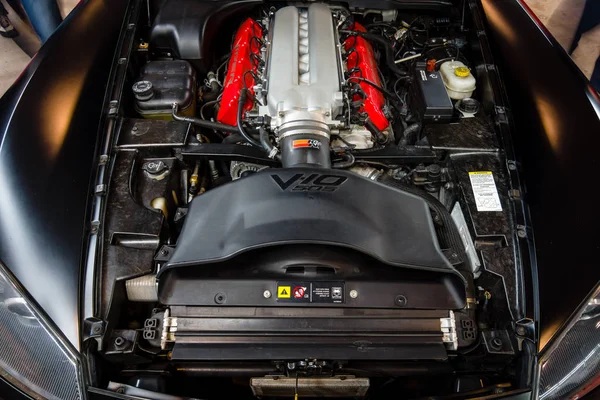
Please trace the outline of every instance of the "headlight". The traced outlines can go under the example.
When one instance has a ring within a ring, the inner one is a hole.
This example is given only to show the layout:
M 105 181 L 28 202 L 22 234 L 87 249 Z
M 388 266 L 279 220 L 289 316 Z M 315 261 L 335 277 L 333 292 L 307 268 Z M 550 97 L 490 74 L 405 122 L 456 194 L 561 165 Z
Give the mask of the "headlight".
M 56 331 L 46 322 L 43 316 L 24 294 L 20 286 L 0 263 L 0 376 L 25 393 L 36 399 L 44 398 L 48 399 L 77 400 L 82 399 L 80 367 L 80 363 L 75 351 L 69 347 Z
M 540 361 L 541 368 L 540 377 L 539 398 L 547 400 L 552 399 L 578 399 L 595 388 L 600 384 L 600 288 L 598 288 L 551 345 L 542 355 Z

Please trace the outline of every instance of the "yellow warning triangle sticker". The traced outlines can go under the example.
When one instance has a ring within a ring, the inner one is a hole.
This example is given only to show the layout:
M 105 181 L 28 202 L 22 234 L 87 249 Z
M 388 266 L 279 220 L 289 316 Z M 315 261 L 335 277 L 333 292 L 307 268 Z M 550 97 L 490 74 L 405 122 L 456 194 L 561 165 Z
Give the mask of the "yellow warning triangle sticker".
M 291 291 L 291 287 L 289 286 L 278 286 L 278 298 L 290 298 Z

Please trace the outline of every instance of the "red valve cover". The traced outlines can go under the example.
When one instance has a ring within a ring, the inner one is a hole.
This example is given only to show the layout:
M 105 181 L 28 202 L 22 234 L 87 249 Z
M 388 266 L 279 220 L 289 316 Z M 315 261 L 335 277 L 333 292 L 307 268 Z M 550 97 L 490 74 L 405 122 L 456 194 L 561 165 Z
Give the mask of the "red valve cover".
M 238 103 L 241 91 L 244 86 L 244 81 L 251 94 L 254 95 L 253 84 L 254 86 L 254 77 L 248 71 L 256 72 L 258 67 L 256 57 L 254 60 L 251 54 L 260 55 L 260 44 L 257 40 L 253 40 L 253 36 L 262 40 L 262 29 L 253 19 L 249 18 L 241 24 L 236 34 L 232 48 L 232 54 L 228 66 L 227 75 L 224 81 L 224 88 L 217 117 L 217 120 L 222 123 L 235 126 L 237 122 Z M 248 112 L 252 107 L 252 101 L 249 95 L 243 109 Z
M 381 86 L 381 83 L 377 66 L 375 60 L 372 46 L 368 41 L 361 37 L 357 36 L 352 36 L 345 40 L 344 44 L 346 52 L 353 50 L 347 58 L 347 67 L 349 71 L 356 67 L 360 70 L 351 73 L 351 77 L 361 77 Z M 362 89 L 367 95 L 365 99 L 357 95 L 352 99 L 356 101 L 364 99 L 364 104 L 360 111 L 367 113 L 370 119 L 378 129 L 383 130 L 389 126 L 389 122 L 383 113 L 382 108 L 385 103 L 385 99 L 383 95 L 380 91 L 369 84 L 357 79 L 353 81 L 359 83 Z M 357 31 L 366 32 L 366 29 L 358 23 L 354 23 L 352 30 Z

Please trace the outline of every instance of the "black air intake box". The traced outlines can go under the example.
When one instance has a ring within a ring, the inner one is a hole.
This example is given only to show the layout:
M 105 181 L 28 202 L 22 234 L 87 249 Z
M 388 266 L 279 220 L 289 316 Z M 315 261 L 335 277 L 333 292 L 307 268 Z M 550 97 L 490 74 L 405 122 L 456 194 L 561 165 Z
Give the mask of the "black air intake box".
M 421 198 L 345 171 L 294 168 L 265 170 L 207 192 L 192 201 L 179 241 L 159 274 L 159 300 L 166 305 L 238 306 L 361 307 L 382 308 L 459 309 L 465 305 L 465 290 L 463 278 L 449 263 L 439 246 L 428 206 Z

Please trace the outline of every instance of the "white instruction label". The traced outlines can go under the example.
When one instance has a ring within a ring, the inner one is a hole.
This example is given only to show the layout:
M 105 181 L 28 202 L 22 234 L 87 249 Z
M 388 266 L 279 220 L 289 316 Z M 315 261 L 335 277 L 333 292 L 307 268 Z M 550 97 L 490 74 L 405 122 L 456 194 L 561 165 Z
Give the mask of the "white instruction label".
M 492 172 L 488 171 L 478 171 L 476 172 L 469 172 L 469 176 L 475 199 L 477 209 L 479 212 L 486 211 L 502 211 L 502 208 Z

